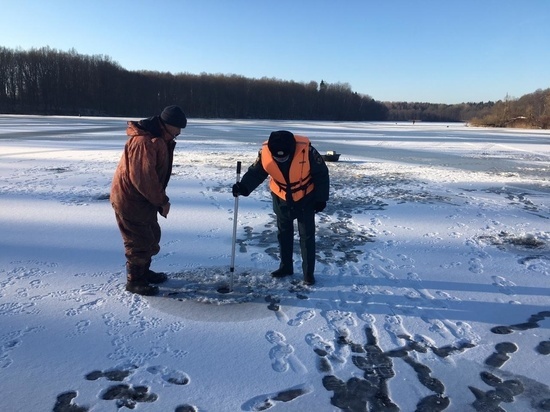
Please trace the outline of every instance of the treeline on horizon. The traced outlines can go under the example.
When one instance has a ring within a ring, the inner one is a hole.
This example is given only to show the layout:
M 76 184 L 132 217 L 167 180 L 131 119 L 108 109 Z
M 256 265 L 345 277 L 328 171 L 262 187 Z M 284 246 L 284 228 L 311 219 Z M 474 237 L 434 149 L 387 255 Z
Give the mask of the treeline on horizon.
M 358 121 L 412 121 L 463 122 L 475 119 L 480 124 L 497 109 L 501 115 L 501 104 L 507 104 L 507 114 L 518 112 L 509 108 L 515 103 L 508 99 L 504 102 L 444 104 L 394 102 L 380 102 L 367 95 L 355 93 L 347 83 L 329 84 L 323 81 L 304 83 L 269 78 L 253 79 L 237 75 L 173 73 L 150 71 L 130 71 L 123 68 L 109 57 L 102 55 L 89 56 L 80 54 L 73 49 L 67 52 L 46 47 L 24 51 L 0 47 L 0 109 L 0 113 L 11 114 L 112 116 L 145 117 L 157 113 L 167 105 L 179 103 L 189 117 L 203 118 Z M 536 116 L 540 109 L 533 106 L 530 115 Z M 498 126 L 507 125 L 502 120 L 492 125 Z

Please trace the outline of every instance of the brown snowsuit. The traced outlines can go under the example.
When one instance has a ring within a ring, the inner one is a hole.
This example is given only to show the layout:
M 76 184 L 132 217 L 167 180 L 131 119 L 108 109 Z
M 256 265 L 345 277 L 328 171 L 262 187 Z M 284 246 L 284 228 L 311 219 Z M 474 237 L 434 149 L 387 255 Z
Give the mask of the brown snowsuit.
M 116 219 L 124 242 L 128 280 L 133 281 L 140 280 L 148 270 L 151 263 L 151 258 L 161 250 L 159 245 L 161 234 L 157 213 L 169 200 L 165 191 L 171 175 L 175 142 L 162 125 L 160 120 L 157 116 L 137 122 L 128 122 L 126 133 L 129 137 L 127 141 L 121 158 L 113 178 L 110 196 L 110 200 L 115 212 Z

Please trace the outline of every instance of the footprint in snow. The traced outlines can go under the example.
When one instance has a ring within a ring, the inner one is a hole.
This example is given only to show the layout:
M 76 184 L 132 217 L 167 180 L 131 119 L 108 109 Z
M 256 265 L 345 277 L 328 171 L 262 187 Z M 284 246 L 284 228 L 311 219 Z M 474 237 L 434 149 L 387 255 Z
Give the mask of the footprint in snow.
M 178 370 L 174 370 L 163 366 L 152 366 L 146 369 L 148 372 L 154 375 L 158 375 L 166 382 L 170 384 L 178 385 L 182 386 L 186 385 L 190 382 L 190 378 L 187 374 L 183 372 Z
M 20 347 L 23 341 L 22 339 L 25 335 L 43 330 L 45 327 L 27 327 L 27 328 L 10 332 L 4 335 L 0 336 L 0 369 L 8 368 L 13 362 L 13 360 L 9 354 L 17 348 Z
M 307 370 L 294 354 L 294 350 L 293 346 L 287 343 L 284 335 L 279 332 L 269 330 L 265 336 L 267 341 L 274 345 L 269 352 L 269 357 L 274 371 L 281 373 L 288 371 L 290 367 L 294 372 L 301 373 L 307 372 Z
M 365 296 L 359 293 L 353 291 L 349 292 L 345 292 L 340 290 L 338 292 L 338 298 L 337 305 L 338 309 L 346 310 L 350 310 L 354 308 L 358 304 L 362 304 Z
M 437 290 L 439 291 L 436 291 L 436 294 L 443 299 L 448 300 L 446 301 L 460 302 L 461 300 L 460 298 L 453 296 L 446 292 Z
M 516 285 L 516 284 L 500 276 L 492 276 L 493 284 L 502 293 L 509 295 L 514 295 L 513 289 Z
M 87 332 L 91 322 L 90 320 L 81 320 L 76 323 L 75 332 L 74 330 L 72 333 L 65 335 L 69 338 L 74 337 L 85 334 Z
M 279 392 L 257 396 L 249 400 L 242 405 L 242 410 L 251 412 L 264 411 L 273 407 L 281 402 L 285 403 L 290 402 L 299 397 L 312 392 L 312 388 L 307 385 L 301 385 Z
M 371 314 L 365 311 L 366 312 L 362 312 L 358 311 L 357 314 L 358 318 L 364 322 L 365 322 L 366 326 L 371 327 L 373 326 L 376 321 L 375 317 Z
M 411 281 L 417 282 L 421 282 L 422 280 L 418 274 L 414 272 L 409 272 L 407 275 L 407 279 Z
M 406 339 L 410 338 L 410 334 L 404 327 L 402 323 L 402 318 L 398 315 L 386 315 L 385 320 L 384 328 L 394 337 L 395 341 L 399 344 L 401 339 Z
M 402 261 L 406 263 L 413 264 L 415 263 L 415 261 L 414 259 L 409 257 L 406 255 L 402 254 L 398 254 L 398 256 Z
M 464 342 L 468 342 L 476 344 L 481 340 L 480 336 L 475 333 L 472 328 L 471 325 L 466 322 L 459 321 L 455 323 L 447 319 L 443 319 L 442 321 L 447 329 L 452 333 L 455 337 Z
M 484 268 L 482 263 L 480 259 L 478 258 L 471 258 L 469 262 L 469 271 L 475 274 L 482 274 Z
M 288 325 L 293 326 L 301 326 L 305 322 L 311 319 L 315 316 L 315 311 L 311 310 L 304 310 L 306 311 L 302 311 L 297 314 L 296 318 L 292 319 L 287 322 Z
M 278 320 L 282 322 L 287 323 L 288 322 L 288 318 L 286 314 L 282 311 L 280 304 L 280 299 L 269 295 L 265 297 L 265 301 L 269 303 L 270 304 L 266 307 L 270 310 L 274 312 Z
M 321 372 L 329 372 L 333 370 L 333 363 L 344 364 L 346 361 L 346 357 L 338 353 L 333 343 L 327 342 L 321 336 L 311 333 L 306 335 L 305 339 L 307 344 L 312 347 L 314 352 L 318 355 L 317 362 L 317 369 Z
M 341 337 L 345 338 L 350 335 L 350 331 L 348 327 L 353 327 L 357 325 L 357 323 L 353 317 L 351 312 L 336 310 L 327 310 L 323 315 L 329 324 L 336 333 L 337 337 Z
M 409 299 L 414 300 L 420 299 L 423 297 L 419 292 L 419 291 L 412 289 L 410 289 L 406 291 L 405 296 L 406 297 Z
M 445 326 L 443 322 L 441 320 L 432 318 L 426 316 L 422 316 L 421 319 L 429 325 L 429 331 L 437 333 L 446 340 L 448 340 L 452 338 L 452 337 L 448 330 Z

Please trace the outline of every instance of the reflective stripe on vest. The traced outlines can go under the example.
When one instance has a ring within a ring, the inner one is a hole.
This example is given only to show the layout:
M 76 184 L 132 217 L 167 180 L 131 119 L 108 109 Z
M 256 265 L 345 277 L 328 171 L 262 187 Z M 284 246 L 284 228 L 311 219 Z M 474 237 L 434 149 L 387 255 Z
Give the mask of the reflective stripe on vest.
M 269 185 L 272 192 L 283 200 L 290 201 L 290 195 L 293 201 L 298 201 L 313 191 L 314 187 L 312 179 L 309 157 L 310 140 L 304 136 L 294 135 L 296 142 L 296 148 L 291 163 L 289 173 L 289 182 L 288 185 L 277 163 L 274 159 L 267 145 L 267 141 L 263 143 L 262 154 L 261 158 L 263 168 L 270 176 L 270 180 Z

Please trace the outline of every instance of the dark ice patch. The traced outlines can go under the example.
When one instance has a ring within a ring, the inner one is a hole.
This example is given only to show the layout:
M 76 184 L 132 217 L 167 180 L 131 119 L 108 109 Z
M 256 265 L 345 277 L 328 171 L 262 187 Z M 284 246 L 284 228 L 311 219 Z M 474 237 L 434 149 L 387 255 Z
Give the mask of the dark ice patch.
M 77 395 L 77 391 L 69 391 L 58 395 L 57 400 L 53 408 L 53 412 L 88 412 L 89 410 L 88 408 L 76 405 L 73 401 Z
M 110 381 L 116 381 L 120 382 L 122 381 L 134 372 L 130 370 L 126 370 L 112 369 L 113 370 L 102 371 L 98 370 L 88 373 L 85 377 L 86 380 L 96 380 L 104 377 Z
M 543 341 L 539 343 L 536 348 L 535 348 L 538 353 L 542 355 L 549 355 L 550 353 L 550 341 Z
M 135 387 L 125 384 L 120 384 L 109 387 L 101 396 L 101 399 L 108 400 L 115 400 L 118 408 L 125 407 L 129 409 L 134 409 L 138 403 L 150 403 L 155 402 L 159 397 L 155 394 L 149 392 L 149 388 L 146 386 L 135 386 Z

